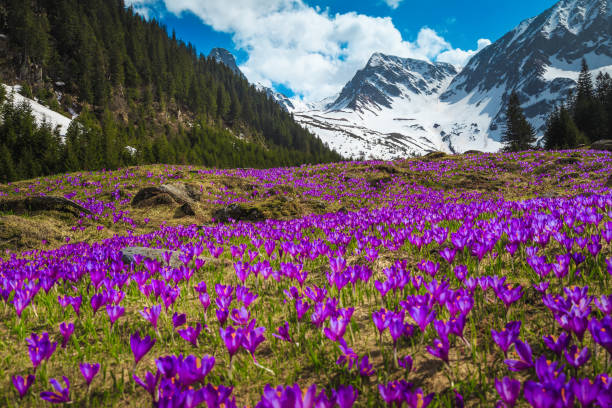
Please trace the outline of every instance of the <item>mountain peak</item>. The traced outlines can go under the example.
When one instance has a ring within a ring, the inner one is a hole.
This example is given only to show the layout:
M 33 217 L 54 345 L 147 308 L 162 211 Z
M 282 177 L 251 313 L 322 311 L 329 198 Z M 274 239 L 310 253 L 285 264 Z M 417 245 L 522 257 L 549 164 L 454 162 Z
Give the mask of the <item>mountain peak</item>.
M 545 37 L 549 39 L 557 35 L 562 35 L 566 32 L 576 35 L 583 31 L 598 20 L 612 15 L 612 8 L 608 0 L 561 0 L 548 10 L 541 16 L 544 20 L 541 30 Z
M 394 98 L 403 97 L 409 99 L 416 95 L 432 95 L 440 93 L 458 72 L 452 65 L 444 63 L 432 63 L 428 61 L 398 57 L 377 52 L 372 55 L 363 69 L 359 70 L 350 82 L 345 86 L 336 100 L 326 108 L 333 110 L 350 109 L 359 111 L 364 110 L 379 109 L 383 107 L 389 108 Z
M 245 76 L 238 67 L 235 58 L 233 54 L 226 49 L 222 48 L 213 48 L 209 54 L 209 58 L 214 58 L 218 62 L 222 63 L 228 67 L 237 74 L 243 77 Z

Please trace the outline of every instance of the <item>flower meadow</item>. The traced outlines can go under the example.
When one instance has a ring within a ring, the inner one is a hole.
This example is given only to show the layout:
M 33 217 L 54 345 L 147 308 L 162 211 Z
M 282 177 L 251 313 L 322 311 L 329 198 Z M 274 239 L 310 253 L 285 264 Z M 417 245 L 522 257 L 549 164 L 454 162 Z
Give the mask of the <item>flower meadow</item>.
M 363 162 L 264 170 L 222 170 L 159 166 L 65 175 L 1 186 L 2 196 L 12 198 L 45 194 L 66 196 L 92 212 L 72 219 L 63 243 L 5 251 L 0 262 L 0 374 L 1 406 L 42 406 L 65 403 L 79 406 L 234 407 L 284 408 L 385 406 L 428 407 L 494 406 L 573 407 L 612 407 L 612 290 L 612 190 L 604 186 L 612 168 L 610 152 L 566 151 L 553 153 L 483 154 L 389 162 Z M 222 224 L 195 218 L 171 222 L 130 207 L 130 199 L 139 187 L 188 180 L 201 186 L 203 207 L 211 209 L 234 203 L 251 204 L 283 195 L 286 205 L 316 200 L 321 210 L 283 219 Z M 148 258 L 137 254 L 127 261 L 122 252 L 126 247 L 153 248 L 161 255 Z M 248 184 L 248 188 L 233 188 L 229 181 Z

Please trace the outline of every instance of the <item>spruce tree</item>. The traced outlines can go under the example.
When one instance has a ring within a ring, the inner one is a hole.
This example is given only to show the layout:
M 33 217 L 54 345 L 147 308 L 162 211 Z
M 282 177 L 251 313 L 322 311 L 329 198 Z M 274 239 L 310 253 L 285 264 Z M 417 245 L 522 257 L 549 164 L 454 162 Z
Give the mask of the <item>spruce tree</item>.
M 575 148 L 579 145 L 587 142 L 585 135 L 578 129 L 566 107 L 563 104 L 560 108 L 556 108 L 549 116 L 544 136 L 545 148 L 550 150 L 555 149 L 555 150 Z
M 506 127 L 501 140 L 504 145 L 504 151 L 521 151 L 531 149 L 536 140 L 535 137 L 535 132 L 533 128 L 526 119 L 521 108 L 518 94 L 514 90 L 510 95 L 506 112 Z
M 592 142 L 598 139 L 602 136 L 598 130 L 599 117 L 599 108 L 595 97 L 595 93 L 591 74 L 588 66 L 586 60 L 582 59 L 582 66 L 577 85 L 573 105 L 573 112 L 574 120 L 577 126 L 587 137 Z

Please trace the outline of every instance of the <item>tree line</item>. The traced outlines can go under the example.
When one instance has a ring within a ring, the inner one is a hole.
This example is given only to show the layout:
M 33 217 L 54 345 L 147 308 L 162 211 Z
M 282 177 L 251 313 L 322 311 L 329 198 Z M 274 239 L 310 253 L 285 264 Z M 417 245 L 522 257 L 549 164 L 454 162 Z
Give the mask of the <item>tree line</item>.
M 3 80 L 19 77 L 24 89 L 55 110 L 65 111 L 78 106 L 79 118 L 66 136 L 66 144 L 55 147 L 68 153 L 70 143 L 76 141 L 83 145 L 65 157 L 75 169 L 111 168 L 134 163 L 189 163 L 228 167 L 294 165 L 342 160 L 340 156 L 299 125 L 276 103 L 221 63 L 197 53 L 195 47 L 178 39 L 155 19 L 146 20 L 124 4 L 123 0 L 8 0 L 0 5 L 0 32 L 7 36 L 8 48 L 0 71 L 12 74 Z M 39 155 L 30 160 L 27 148 L 22 149 L 11 138 L 0 140 L 3 155 L 8 151 L 18 178 L 26 174 L 19 164 L 38 160 Z M 8 103 L 3 110 L 3 115 L 29 116 L 26 108 Z M 35 162 L 31 177 L 62 168 Z M 50 140 L 57 140 L 53 131 L 40 126 L 37 131 L 51 134 Z M 4 118 L 2 127 L 17 126 L 15 122 Z M 126 154 L 125 146 L 136 148 L 135 155 Z M 6 132 L 20 136 L 24 128 Z M 58 89 L 61 93 L 60 107 L 57 101 Z
M 575 89 L 568 96 L 567 100 L 554 108 L 547 118 L 543 141 L 543 147 L 548 150 L 570 149 L 583 145 L 587 145 L 601 139 L 612 139 L 612 77 L 607 73 L 600 72 L 594 82 L 587 63 L 583 58 L 581 70 Z M 502 137 L 502 142 L 506 151 L 514 151 L 527 150 L 533 148 L 536 141 L 535 132 L 533 128 L 527 121 L 520 106 L 519 97 L 515 91 L 510 96 L 506 112 L 506 127 Z

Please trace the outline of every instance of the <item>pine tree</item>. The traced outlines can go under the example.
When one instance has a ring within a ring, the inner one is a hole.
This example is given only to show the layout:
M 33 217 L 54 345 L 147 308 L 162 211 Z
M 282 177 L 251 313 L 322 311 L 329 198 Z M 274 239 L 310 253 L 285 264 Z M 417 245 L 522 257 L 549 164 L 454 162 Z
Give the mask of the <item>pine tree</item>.
M 505 151 L 521 151 L 531 149 L 536 140 L 535 137 L 535 132 L 532 126 L 527 121 L 521 108 L 518 94 L 514 90 L 510 95 L 506 112 L 506 128 L 502 136 L 502 141 Z

